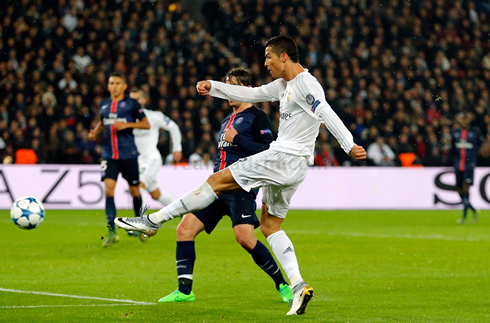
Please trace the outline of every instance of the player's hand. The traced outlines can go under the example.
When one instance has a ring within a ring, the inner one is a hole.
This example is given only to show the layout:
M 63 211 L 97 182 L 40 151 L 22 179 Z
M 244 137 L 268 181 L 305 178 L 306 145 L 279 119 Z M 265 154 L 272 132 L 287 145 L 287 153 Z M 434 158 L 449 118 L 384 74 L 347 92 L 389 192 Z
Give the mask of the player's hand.
M 234 138 L 238 133 L 235 128 L 231 125 L 225 132 L 224 139 L 224 141 L 231 143 L 233 143 Z
M 93 141 L 97 140 L 96 139 L 95 131 L 92 129 L 91 129 L 88 135 L 88 140 Z
M 175 162 L 177 163 L 181 161 L 182 159 L 182 152 L 173 152 L 173 157 Z
M 122 130 L 127 129 L 127 123 L 122 122 L 118 121 L 115 121 L 113 125 L 115 130 L 118 131 Z
M 367 158 L 367 154 L 365 150 L 362 146 L 354 145 L 350 152 L 350 155 L 353 159 L 358 160 L 363 160 Z
M 211 82 L 207 81 L 199 81 L 196 86 L 197 92 L 201 95 L 209 95 L 209 92 L 211 88 Z

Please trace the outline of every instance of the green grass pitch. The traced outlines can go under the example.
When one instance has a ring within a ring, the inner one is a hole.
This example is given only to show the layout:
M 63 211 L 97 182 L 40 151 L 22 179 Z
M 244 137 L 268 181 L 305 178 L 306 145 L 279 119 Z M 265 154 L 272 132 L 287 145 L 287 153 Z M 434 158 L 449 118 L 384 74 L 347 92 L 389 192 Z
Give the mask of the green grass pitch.
M 456 225 L 461 211 L 290 211 L 283 227 L 294 243 L 303 277 L 314 289 L 316 295 L 308 306 L 306 314 L 300 317 L 286 317 L 287 305 L 281 302 L 271 279 L 258 269 L 251 258 L 235 241 L 229 219 L 225 218 L 212 235 L 202 233 L 196 240 L 197 258 L 194 276 L 195 303 L 157 304 L 157 300 L 176 289 L 175 250 L 175 229 L 179 220 L 164 225 L 158 234 L 143 245 L 119 230 L 121 241 L 108 249 L 101 248 L 101 237 L 105 235 L 105 217 L 102 211 L 47 211 L 45 222 L 38 228 L 30 231 L 19 230 L 12 222 L 7 211 L 0 211 L 0 321 L 9 322 L 93 322 L 98 321 L 121 322 L 293 322 L 490 322 L 490 212 L 482 212 L 479 224 Z M 255 234 L 268 246 L 258 229 Z M 37 292 L 42 294 L 20 293 L 11 290 Z M 131 211 L 119 211 L 119 215 L 131 215 Z M 94 298 L 75 298 L 67 296 L 85 296 Z

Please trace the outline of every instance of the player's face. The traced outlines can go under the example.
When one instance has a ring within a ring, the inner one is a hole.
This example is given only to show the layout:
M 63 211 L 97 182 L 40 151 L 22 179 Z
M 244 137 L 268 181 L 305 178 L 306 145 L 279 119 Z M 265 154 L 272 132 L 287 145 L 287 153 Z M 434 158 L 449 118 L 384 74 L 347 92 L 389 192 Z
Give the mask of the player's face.
M 109 78 L 108 87 L 109 93 L 110 91 L 111 96 L 116 97 L 120 96 L 123 94 L 127 87 L 127 85 L 121 77 L 113 76 Z
M 466 128 L 468 127 L 471 121 L 471 117 L 467 114 L 463 114 L 465 115 L 458 115 L 457 120 L 461 127 Z
M 129 96 L 130 96 L 130 98 L 137 100 L 139 104 L 143 107 L 145 106 L 146 100 L 141 93 L 142 92 L 131 92 Z
M 268 46 L 265 50 L 265 60 L 264 65 L 269 71 L 273 79 L 281 78 L 283 76 L 284 70 L 284 63 L 283 63 L 278 55 L 272 51 L 272 47 Z
M 237 85 L 241 85 L 243 84 L 239 84 L 234 76 L 231 76 L 233 77 L 227 79 L 226 82 L 226 84 Z M 236 108 L 240 106 L 241 104 L 241 102 L 233 101 L 234 100 L 229 100 L 228 102 L 232 108 Z

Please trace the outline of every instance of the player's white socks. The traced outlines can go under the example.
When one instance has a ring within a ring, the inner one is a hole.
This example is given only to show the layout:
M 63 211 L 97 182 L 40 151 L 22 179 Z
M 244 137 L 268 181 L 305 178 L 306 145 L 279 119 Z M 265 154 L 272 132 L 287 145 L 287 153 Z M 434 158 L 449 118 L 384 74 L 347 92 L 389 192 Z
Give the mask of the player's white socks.
M 163 223 L 169 221 L 174 218 L 202 209 L 214 202 L 218 197 L 208 183 L 206 181 L 194 190 L 186 194 L 179 199 L 174 201 L 165 207 L 158 211 L 149 215 L 149 220 L 154 223 Z
M 142 201 L 142 206 L 144 207 L 146 204 L 146 198 L 144 194 L 145 191 L 146 190 L 141 187 L 139 187 L 139 190 Z
M 158 201 L 162 204 L 166 206 L 172 203 L 174 200 L 170 194 L 166 192 L 161 191 L 161 194 L 159 198 L 158 197 Z
M 302 282 L 303 280 L 300 273 L 297 259 L 292 242 L 283 230 L 274 233 L 267 237 L 267 240 L 271 247 L 277 259 L 280 263 L 289 278 L 290 282 L 293 287 Z

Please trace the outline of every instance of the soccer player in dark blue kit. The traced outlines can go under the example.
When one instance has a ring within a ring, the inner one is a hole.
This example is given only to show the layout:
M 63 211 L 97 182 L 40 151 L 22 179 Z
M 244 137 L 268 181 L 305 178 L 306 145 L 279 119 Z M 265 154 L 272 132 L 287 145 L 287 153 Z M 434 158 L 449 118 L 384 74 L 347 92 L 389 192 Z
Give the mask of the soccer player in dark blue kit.
M 477 211 L 471 204 L 469 200 L 469 189 L 473 182 L 474 170 L 477 163 L 478 154 L 483 138 L 479 128 L 473 127 L 469 127 L 473 116 L 468 112 L 460 112 L 456 119 L 461 128 L 452 131 L 452 143 L 453 165 L 455 170 L 457 190 L 462 199 L 464 209 L 462 218 L 457 221 L 461 224 L 465 223 L 468 209 L 471 209 L 473 213 L 473 222 L 477 223 Z
M 108 234 L 106 240 L 102 243 L 103 247 L 108 247 L 119 241 L 114 222 L 116 215 L 116 209 L 114 199 L 114 194 L 117 178 L 120 172 L 129 185 L 129 191 L 133 199 L 134 212 L 138 217 L 142 204 L 139 188 L 140 182 L 137 158 L 139 154 L 134 141 L 133 128 L 149 129 L 150 125 L 141 107 L 137 101 L 123 95 L 127 87 L 124 75 L 119 73 L 112 73 L 109 78 L 108 87 L 110 97 L 100 101 L 100 115 L 101 119 L 89 134 L 89 139 L 94 140 L 103 132 L 102 166 L 102 179 L 105 185 L 106 205 L 106 216 L 108 227 Z M 147 237 L 138 233 L 140 240 L 145 241 Z
M 176 258 L 179 287 L 176 291 L 159 300 L 159 302 L 183 302 L 196 301 L 192 288 L 194 263 L 196 258 L 195 251 L 195 238 L 200 232 L 205 231 L 210 234 L 214 229 L 223 216 L 227 215 L 231 218 L 236 240 L 243 248 L 249 252 L 257 265 L 273 279 L 283 301 L 288 303 L 293 297 L 292 290 L 285 280 L 274 258 L 265 245 L 258 241 L 253 230 L 260 225 L 255 212 L 256 205 L 255 200 L 258 190 L 247 191 L 240 190 L 220 195 L 218 199 L 202 210 L 185 215 L 177 228 L 177 243 Z M 217 172 L 241 159 L 269 148 L 269 144 L 274 140 L 271 130 L 271 125 L 265 113 L 251 104 L 233 101 L 229 102 L 234 111 L 223 120 L 219 136 L 218 153 L 213 172 Z M 251 86 L 251 75 L 249 71 L 243 68 L 234 68 L 227 75 L 225 81 L 229 84 Z

